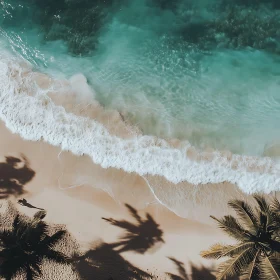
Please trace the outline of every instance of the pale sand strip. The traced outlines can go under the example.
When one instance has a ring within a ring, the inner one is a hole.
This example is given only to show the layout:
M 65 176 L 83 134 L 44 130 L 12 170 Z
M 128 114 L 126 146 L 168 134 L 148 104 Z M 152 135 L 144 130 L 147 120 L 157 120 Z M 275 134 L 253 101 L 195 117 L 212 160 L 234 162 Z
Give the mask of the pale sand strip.
M 77 157 L 68 152 L 61 152 L 59 148 L 51 146 L 42 142 L 33 142 L 22 140 L 18 135 L 12 134 L 7 130 L 2 122 L 0 128 L 1 135 L 0 142 L 0 148 L 1 162 L 5 156 L 19 156 L 22 152 L 28 159 L 31 167 L 36 173 L 35 178 L 24 187 L 28 192 L 24 197 L 35 206 L 45 208 L 48 212 L 46 220 L 53 223 L 66 224 L 67 228 L 79 242 L 84 249 L 89 248 L 90 243 L 101 238 L 106 242 L 116 242 L 122 230 L 109 224 L 100 218 L 101 217 L 132 220 L 122 203 L 129 203 L 139 210 L 141 215 L 149 212 L 160 226 L 164 233 L 165 244 L 160 243 L 143 255 L 130 252 L 122 253 L 123 257 L 142 269 L 156 272 L 162 280 L 165 272 L 179 274 L 174 265 L 167 257 L 173 257 L 185 264 L 186 269 L 188 269 L 190 260 L 195 265 L 213 266 L 211 262 L 206 261 L 199 257 L 199 252 L 216 242 L 226 242 L 230 240 L 214 227 L 191 220 L 180 218 L 157 203 L 143 179 L 133 174 L 127 174 L 121 171 L 112 169 L 105 170 L 92 163 L 88 157 Z M 207 218 L 211 214 L 211 209 L 204 207 L 197 207 L 196 212 L 201 212 L 201 217 Z M 20 210 L 28 214 L 33 214 L 35 210 L 19 206 Z M 115 200 L 104 192 L 93 187 L 106 189 Z M 219 213 L 216 208 L 213 212 Z M 68 188 L 76 185 L 76 188 Z

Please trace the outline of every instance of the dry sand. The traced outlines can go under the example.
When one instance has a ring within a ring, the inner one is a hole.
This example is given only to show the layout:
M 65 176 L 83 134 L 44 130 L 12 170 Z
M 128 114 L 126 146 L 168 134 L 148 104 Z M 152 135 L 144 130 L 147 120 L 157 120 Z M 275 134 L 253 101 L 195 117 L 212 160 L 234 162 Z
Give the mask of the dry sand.
M 1 121 L 0 126 L 0 150 L 1 162 L 5 162 L 5 156 L 11 156 L 20 157 L 22 153 L 28 158 L 30 166 L 36 173 L 34 178 L 24 186 L 25 193 L 21 195 L 32 205 L 43 208 L 47 210 L 46 222 L 64 224 L 72 235 L 79 243 L 83 250 L 90 249 L 94 241 L 101 240 L 107 243 L 117 242 L 123 233 L 123 228 L 111 225 L 101 217 L 127 221 L 138 224 L 123 204 L 127 203 L 133 206 L 141 217 L 145 218 L 148 212 L 162 231 L 165 243 L 159 242 L 144 252 L 139 253 L 132 251 L 122 252 L 121 256 L 140 269 L 150 272 L 162 279 L 167 279 L 166 271 L 180 276 L 178 269 L 170 257 L 180 261 L 188 273 L 192 264 L 199 268 L 203 266 L 212 269 L 215 264 L 200 257 L 199 252 L 216 242 L 231 242 L 210 220 L 211 209 L 202 206 L 203 200 L 195 210 L 202 221 L 207 221 L 211 224 L 202 223 L 196 220 L 184 219 L 177 216 L 159 204 L 151 193 L 144 179 L 134 174 L 127 174 L 119 170 L 110 169 L 106 170 L 92 163 L 88 156 L 79 157 L 42 142 L 32 142 L 23 140 L 17 135 L 10 133 Z M 17 205 L 18 209 L 31 216 L 37 210 Z M 193 269 L 196 279 L 204 279 L 209 280 L 214 279 L 209 276 L 199 277 L 199 270 Z M 213 210 L 214 214 L 219 214 L 218 208 Z M 216 191 L 218 187 L 214 185 L 212 191 Z M 181 279 L 187 279 L 182 273 Z M 12 201 L 17 199 L 11 196 Z

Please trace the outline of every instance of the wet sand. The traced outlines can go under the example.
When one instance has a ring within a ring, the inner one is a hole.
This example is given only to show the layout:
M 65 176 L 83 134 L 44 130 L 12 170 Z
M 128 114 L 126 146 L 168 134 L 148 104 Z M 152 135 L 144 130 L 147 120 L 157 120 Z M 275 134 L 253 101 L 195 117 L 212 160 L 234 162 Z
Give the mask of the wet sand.
M 2 122 L 0 128 L 1 133 L 0 148 L 1 162 L 5 163 L 5 156 L 10 156 L 22 159 L 23 154 L 28 160 L 28 168 L 34 170 L 35 176 L 22 187 L 24 192 L 16 197 L 17 193 L 6 195 L 14 201 L 23 196 L 30 204 L 47 210 L 46 221 L 57 224 L 65 224 L 68 230 L 78 242 L 83 250 L 89 249 L 93 242 L 100 240 L 110 244 L 120 242 L 120 238 L 124 233 L 124 229 L 101 218 L 115 219 L 113 221 L 125 220 L 137 226 L 137 220 L 124 204 L 132 205 L 144 223 L 148 219 L 147 213 L 152 216 L 151 229 L 158 229 L 161 233 L 161 240 L 152 245 L 134 245 L 130 248 L 124 248 L 120 252 L 121 256 L 140 269 L 158 276 L 162 279 L 168 279 L 166 272 L 179 275 L 178 268 L 181 262 L 187 273 L 198 273 L 200 267 L 204 266 L 208 269 L 212 269 L 215 264 L 200 257 L 198 253 L 216 242 L 230 242 L 227 236 L 217 229 L 209 217 L 210 214 L 218 214 L 218 208 L 211 211 L 211 207 L 205 203 L 205 199 L 201 198 L 194 210 L 192 204 L 189 209 L 196 214 L 196 219 L 188 219 L 179 217 L 158 203 L 143 178 L 134 174 L 128 174 L 122 171 L 114 169 L 103 169 L 95 164 L 86 156 L 79 157 L 42 142 L 25 141 L 17 135 L 11 133 Z M 18 210 L 32 216 L 37 209 L 22 206 L 17 204 Z M 219 186 L 208 186 L 206 192 L 218 190 Z M 25 167 L 18 163 L 15 168 L 19 170 Z M 228 196 L 236 196 L 234 192 Z M 156 233 L 153 237 L 157 240 Z

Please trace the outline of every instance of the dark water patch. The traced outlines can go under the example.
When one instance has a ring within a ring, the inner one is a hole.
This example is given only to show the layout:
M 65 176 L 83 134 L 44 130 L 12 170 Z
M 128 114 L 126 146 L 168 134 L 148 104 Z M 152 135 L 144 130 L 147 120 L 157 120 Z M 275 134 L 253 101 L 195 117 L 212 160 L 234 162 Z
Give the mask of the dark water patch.
M 234 3 L 239 6 L 248 7 L 259 7 L 265 5 L 273 9 L 280 9 L 280 2 L 277 0 L 235 0 Z M 222 0 L 221 3 L 223 5 L 232 5 L 232 2 L 234 1 L 228 0 Z
M 204 8 L 204 12 L 202 12 L 201 7 L 193 6 L 190 13 L 185 16 L 181 26 L 178 30 L 178 33 L 184 41 L 197 45 L 199 48 L 211 50 L 218 49 L 242 49 L 251 48 L 279 54 L 280 52 L 280 10 L 274 8 L 270 5 L 263 5 L 259 4 L 242 6 L 231 1 L 226 3 L 223 1 L 216 5 L 211 4 Z
M 144 134 L 188 140 L 195 146 L 203 149 L 208 146 L 217 149 L 228 149 L 235 153 L 263 155 L 264 147 L 279 140 L 279 132 L 275 128 L 279 122 L 279 101 L 276 96 L 279 91 L 278 75 L 280 47 L 280 27 L 279 10 L 273 1 L 238 2 L 219 0 L 178 0 L 174 1 L 156 0 L 115 0 L 105 1 L 71 0 L 47 1 L 7 0 L 1 2 L 0 34 L 7 38 L 3 46 L 35 65 L 37 70 L 59 78 L 68 78 L 77 73 L 83 73 L 96 94 L 95 98 L 106 107 L 118 110 L 131 122 L 138 125 Z M 255 145 L 248 144 L 253 140 Z
M 11 0 L 1 2 L 3 18 L 2 25 L 5 28 L 13 27 L 14 28 L 20 27 L 21 33 L 28 28 L 35 28 L 38 34 L 43 35 L 43 42 L 59 40 L 65 41 L 69 48 L 69 52 L 75 55 L 82 54 L 87 54 L 94 50 L 96 46 L 99 32 L 101 28 L 109 17 L 110 13 L 109 10 L 113 5 L 113 0 L 98 1 L 78 0 L 58 0 L 20 1 Z
M 102 27 L 110 20 L 114 4 L 113 0 L 98 1 L 80 0 L 74 1 L 54 0 L 45 1 L 42 0 L 33 2 L 36 7 L 36 10 L 40 10 L 39 17 L 36 17 L 36 21 L 42 28 L 45 34 L 44 37 L 46 41 L 63 40 L 67 43 L 70 52 L 76 55 L 83 54 L 88 54 L 96 48 L 98 41 L 98 36 Z
M 39 34 L 43 33 L 43 42 L 62 40 L 67 44 L 69 52 L 75 55 L 92 55 L 99 45 L 100 39 L 108 30 L 114 22 L 139 29 L 143 31 L 140 37 L 145 41 L 147 32 L 159 38 L 163 36 L 176 37 L 178 42 L 184 42 L 195 45 L 201 49 L 213 50 L 219 48 L 240 49 L 249 47 L 275 53 L 280 53 L 280 2 L 275 0 L 263 0 L 255 1 L 245 0 L 241 1 L 215 0 L 208 1 L 178 0 L 169 1 L 163 0 L 142 1 L 136 0 L 107 0 L 103 1 L 75 0 L 20 1 L 9 0 L 0 2 L 2 10 L 2 21 L 1 25 L 5 28 L 9 27 L 20 28 L 21 34 L 27 28 L 36 27 Z M 128 41 L 132 34 L 128 33 Z

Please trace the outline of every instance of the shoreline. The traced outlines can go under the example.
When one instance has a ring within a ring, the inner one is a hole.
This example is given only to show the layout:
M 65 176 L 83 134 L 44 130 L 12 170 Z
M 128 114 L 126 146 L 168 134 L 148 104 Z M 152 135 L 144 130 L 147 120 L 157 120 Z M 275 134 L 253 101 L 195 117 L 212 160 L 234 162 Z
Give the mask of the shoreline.
M 250 199 L 250 196 L 243 193 L 235 186 L 227 183 L 202 185 L 196 186 L 184 183 L 175 185 L 158 177 L 149 177 L 148 180 L 134 173 L 127 173 L 122 170 L 111 168 L 106 169 L 92 162 L 88 156 L 78 156 L 42 141 L 35 142 L 22 139 L 19 135 L 11 133 L 6 127 L 4 123 L 0 121 L 0 130 L 2 136 L 0 142 L 0 153 L 4 156 L 13 156 L 20 157 L 21 154 L 25 155 L 30 163 L 36 167 L 36 174 L 34 178 L 30 183 L 28 188 L 34 196 L 38 191 L 36 186 L 44 184 L 39 190 L 44 187 L 66 192 L 70 195 L 91 203 L 96 190 L 104 192 L 117 203 L 122 204 L 130 202 L 139 209 L 145 209 L 150 206 L 155 205 L 165 208 L 183 218 L 190 218 L 208 224 L 212 222 L 209 219 L 209 210 L 211 209 L 213 215 L 222 215 L 228 212 L 227 201 L 234 198 L 243 198 Z M 170 197 L 173 198 L 174 206 L 168 202 Z M 152 182 L 153 188 L 152 190 L 146 182 Z M 197 207 L 203 211 L 196 212 Z M 157 197 L 161 197 L 161 201 L 157 201 Z
M 132 126 L 123 121 L 121 114 L 116 111 L 106 111 L 92 99 L 90 90 L 85 78 L 81 75 L 69 81 L 56 81 L 43 74 L 32 72 L 28 69 L 15 65 L 9 66 L 2 62 L 3 70 L 1 76 L 1 81 L 7 79 L 7 85 L 3 89 L 1 100 L 0 116 L 12 132 L 18 133 L 25 139 L 34 141 L 43 140 L 55 146 L 59 146 L 63 150 L 69 150 L 78 155 L 89 155 L 93 162 L 100 165 L 104 168 L 117 168 L 129 173 L 136 173 L 146 178 L 158 176 L 165 178 L 174 186 L 183 182 L 188 182 L 194 185 L 220 184 L 226 182 L 237 185 L 246 193 L 252 193 L 260 191 L 267 193 L 277 190 L 280 183 L 280 177 L 279 164 L 271 158 L 267 157 L 259 158 L 232 154 L 228 151 L 198 151 L 187 142 L 181 142 L 177 140 L 166 141 L 155 137 L 142 135 Z M 77 95 L 77 86 L 82 88 Z M 156 188 L 152 187 L 152 192 L 157 192 Z M 26 110 L 32 106 L 33 110 Z M 162 202 L 162 197 L 157 198 Z M 165 204 L 169 208 L 173 206 Z M 79 86 L 72 81 L 78 82 Z
M 1 121 L 0 128 L 2 136 L 0 140 L 0 153 L 2 163 L 5 156 L 12 156 L 20 158 L 23 153 L 28 160 L 30 168 L 36 173 L 34 178 L 24 186 L 25 193 L 17 197 L 26 198 L 30 204 L 46 209 L 47 213 L 46 221 L 52 224 L 65 224 L 67 229 L 78 242 L 83 250 L 89 249 L 92 243 L 101 239 L 109 244 L 116 241 L 122 235 L 122 231 L 104 221 L 102 217 L 120 220 L 124 219 L 133 222 L 133 218 L 131 217 L 124 204 L 128 203 L 137 209 L 139 215 L 144 218 L 149 213 L 164 233 L 164 244 L 158 244 L 143 254 L 131 252 L 124 252 L 122 256 L 141 269 L 165 279 L 169 279 L 166 273 L 178 274 L 175 263 L 168 258 L 173 258 L 183 263 L 188 274 L 193 269 L 203 267 L 207 270 L 213 268 L 214 263 L 203 259 L 199 256 L 199 252 L 214 243 L 222 240 L 226 242 L 231 241 L 208 218 L 211 225 L 204 224 L 196 220 L 180 218 L 155 201 L 148 188 L 144 188 L 142 178 L 116 170 L 103 170 L 93 165 L 84 170 L 91 160 L 85 156 L 79 157 L 67 152 L 62 152 L 57 148 L 43 142 L 34 142 L 23 140 L 17 135 L 10 132 Z M 83 171 L 83 176 L 87 175 L 88 183 L 71 189 L 76 175 L 81 175 Z M 100 190 L 97 183 L 102 179 L 103 186 L 113 182 L 117 182 L 111 192 L 106 193 L 106 189 Z M 17 204 L 18 209 L 29 216 L 33 215 L 37 211 Z M 196 210 L 204 216 L 209 214 L 210 209 L 205 213 L 203 208 L 196 207 Z M 92 177 L 90 182 L 89 173 Z M 16 201 L 16 197 L 12 201 Z

